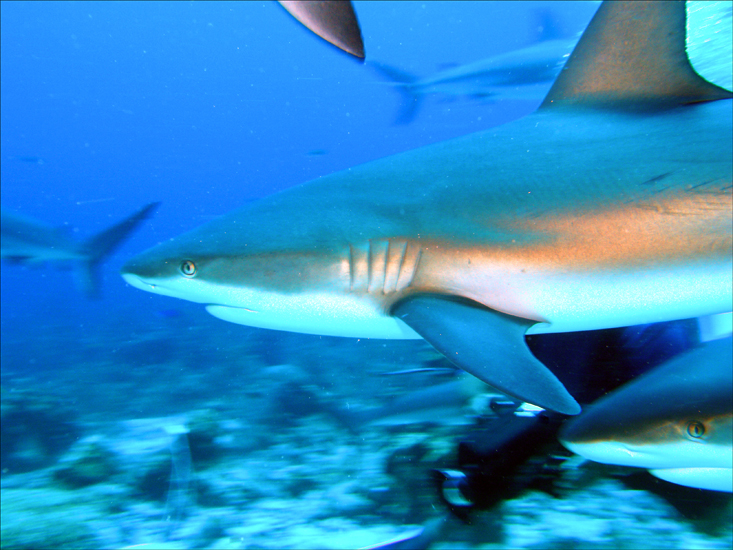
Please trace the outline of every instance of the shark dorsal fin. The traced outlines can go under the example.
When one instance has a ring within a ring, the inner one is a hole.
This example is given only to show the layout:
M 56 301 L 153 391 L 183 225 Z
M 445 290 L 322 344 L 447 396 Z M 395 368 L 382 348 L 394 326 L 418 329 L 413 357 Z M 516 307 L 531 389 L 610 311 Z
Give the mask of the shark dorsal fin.
M 686 53 L 686 9 L 684 1 L 654 1 L 607 1 L 603 3 L 590 23 L 541 106 L 545 109 L 561 106 L 582 106 L 606 108 L 666 108 L 678 105 L 733 97 L 730 92 L 705 80 L 693 70 Z

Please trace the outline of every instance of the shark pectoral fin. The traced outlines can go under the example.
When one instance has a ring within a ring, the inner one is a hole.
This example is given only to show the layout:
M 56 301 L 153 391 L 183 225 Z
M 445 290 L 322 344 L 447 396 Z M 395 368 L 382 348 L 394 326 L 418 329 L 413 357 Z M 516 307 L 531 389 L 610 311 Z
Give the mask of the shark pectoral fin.
M 425 339 L 454 364 L 494 387 L 512 396 L 547 409 L 569 415 L 578 414 L 581 410 L 579 405 L 553 373 L 533 356 L 524 342 L 524 333 L 535 322 L 494 311 L 474 302 L 439 295 L 422 295 L 403 299 L 392 308 L 391 314 L 408 325 Z

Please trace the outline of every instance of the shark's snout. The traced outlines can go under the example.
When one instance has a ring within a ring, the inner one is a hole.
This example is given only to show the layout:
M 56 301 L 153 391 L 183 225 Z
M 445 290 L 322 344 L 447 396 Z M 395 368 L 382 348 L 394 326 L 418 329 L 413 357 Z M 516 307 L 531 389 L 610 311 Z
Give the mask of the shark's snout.
M 124 264 L 120 271 L 122 278 L 132 287 L 149 292 L 178 297 L 178 294 L 173 293 L 165 288 L 171 285 L 177 278 L 176 268 L 174 267 L 172 262 L 163 258 L 150 255 L 148 250 L 130 260 Z
M 135 274 L 130 272 L 123 271 L 121 273 L 122 278 L 126 281 L 129 285 L 141 290 L 149 291 L 153 288 L 155 288 L 155 285 L 147 283 Z
M 132 276 L 144 279 L 148 279 L 161 276 L 161 270 L 167 267 L 168 262 L 162 261 L 160 258 L 153 260 L 146 258 L 147 253 L 146 252 L 134 257 L 126 262 L 121 269 L 120 272 L 124 279 L 128 281 L 128 276 Z

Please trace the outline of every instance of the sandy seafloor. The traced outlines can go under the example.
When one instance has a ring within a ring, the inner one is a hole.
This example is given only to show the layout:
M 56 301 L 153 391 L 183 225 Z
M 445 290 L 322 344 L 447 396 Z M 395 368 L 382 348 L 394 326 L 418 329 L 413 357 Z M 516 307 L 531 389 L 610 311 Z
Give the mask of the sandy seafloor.
M 327 338 L 251 329 L 215 320 L 193 304 L 134 295 L 135 291 L 111 283 L 116 262 L 105 275 L 106 301 L 72 308 L 77 296 L 68 273 L 23 271 L 18 266 L 3 267 L 2 324 L 0 547 L 9 549 L 86 548 L 361 548 L 403 535 L 448 514 L 429 472 L 454 464 L 457 444 L 470 427 L 431 422 L 350 429 L 334 411 L 373 408 L 434 382 L 430 377 L 382 377 L 385 372 L 436 365 L 436 356 L 425 343 Z M 563 456 L 547 491 L 529 488 L 507 494 L 488 509 L 472 512 L 468 521 L 449 518 L 430 548 L 590 548 L 733 548 L 732 495 L 677 487 L 638 470 L 587 463 L 558 449 L 553 451 Z M 31 140 L 34 124 L 87 152 L 97 145 L 44 125 L 51 108 L 17 127 L 3 124 L 3 199 L 26 208 L 26 213 L 56 222 L 85 224 L 78 217 L 88 205 L 101 208 L 109 221 L 164 193 L 145 178 L 127 178 L 128 202 L 118 190 L 98 190 L 99 179 L 130 165 L 148 167 L 165 158 L 172 139 L 159 152 L 151 146 L 161 138 L 136 118 L 138 127 L 153 138 L 133 154 L 111 139 L 109 149 L 125 153 L 119 160 L 97 155 L 104 161 L 94 177 L 86 161 L 78 162 L 73 148 L 57 156 Z M 212 206 L 200 204 L 208 189 L 194 183 L 201 195 L 163 213 L 155 219 L 159 233 L 152 238 L 153 222 L 146 225 L 148 245 L 181 232 L 178 221 L 196 225 L 204 215 L 226 211 L 229 200 L 211 193 Z M 36 62 L 61 65 L 64 43 L 57 43 L 59 59 L 16 55 L 15 64 L 34 72 Z M 54 169 L 66 161 L 73 166 L 67 191 Z M 71 98 L 41 90 L 37 95 L 19 88 L 35 102 Z M 179 181 L 173 178 L 166 206 L 176 202 Z M 307 157 L 310 164 L 328 161 L 328 150 Z M 138 240 L 120 253 L 128 257 L 145 247 Z M 3 70 L 3 109 L 11 97 Z M 42 169 L 54 190 L 42 192 Z M 182 152 L 174 164 L 188 171 Z M 214 146 L 204 154 L 186 156 L 209 159 Z M 281 180 L 303 181 L 299 173 Z M 321 142 L 297 145 L 314 150 Z M 75 52 L 85 53 L 84 46 L 74 43 Z M 99 210 L 85 220 L 99 221 Z M 241 189 L 229 190 L 239 201 Z M 126 101 L 137 96 L 124 90 Z M 77 67 L 97 67 L 91 61 Z M 69 120 L 79 115 L 73 106 Z

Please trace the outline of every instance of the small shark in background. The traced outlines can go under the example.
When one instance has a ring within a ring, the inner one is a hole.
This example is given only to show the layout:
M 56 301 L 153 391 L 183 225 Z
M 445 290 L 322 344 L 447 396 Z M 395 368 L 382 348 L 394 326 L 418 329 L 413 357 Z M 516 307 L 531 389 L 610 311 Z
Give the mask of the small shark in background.
M 706 81 L 694 71 L 686 55 L 686 14 L 684 2 L 619 2 L 602 3 L 537 113 L 505 125 L 382 159 L 311 181 L 239 209 L 142 253 L 123 266 L 122 275 L 131 286 L 147 291 L 205 304 L 208 312 L 227 321 L 258 327 L 326 335 L 374 338 L 424 338 L 450 361 L 500 391 L 543 408 L 567 414 L 578 414 L 581 407 L 552 372 L 529 352 L 524 334 L 589 330 L 696 317 L 729 311 L 733 295 L 733 132 L 731 92 Z
M 449 381 L 414 390 L 404 395 L 397 396 L 382 406 L 363 410 L 339 409 L 335 415 L 354 432 L 367 426 L 401 426 L 422 423 L 459 426 L 473 424 L 478 416 L 490 414 L 491 399 L 506 400 L 505 396 L 495 391 L 472 376 L 464 375 Z
M 542 35 L 538 44 L 442 71 L 423 80 L 385 63 L 372 62 L 371 66 L 393 83 L 403 97 L 400 111 L 396 120 L 396 124 L 407 124 L 413 120 L 425 96 L 435 94 L 493 100 L 512 99 L 540 100 L 545 97 L 552 81 L 556 78 L 577 42 L 580 34 L 571 39 L 556 38 L 555 23 L 548 13 L 540 13 Z M 295 1 L 282 0 L 278 3 L 304 26 L 323 39 L 360 60 L 366 58 L 361 30 L 351 2 Z
M 420 78 L 384 63 L 370 62 L 371 66 L 392 83 L 402 97 L 401 105 L 395 124 L 407 124 L 413 120 L 425 98 L 430 95 L 440 95 L 447 98 L 469 98 L 493 103 L 508 99 L 541 101 L 546 95 L 580 38 L 580 32 L 572 36 L 559 32 L 560 26 L 551 12 L 546 10 L 537 10 L 535 16 L 538 22 L 539 36 L 534 44 L 484 59 L 442 70 L 426 78 Z
M 733 492 L 733 340 L 729 337 L 707 343 L 698 348 L 678 356 L 602 398 L 562 428 L 559 438 L 564 446 L 583 457 L 597 462 L 646 468 L 656 477 L 681 485 L 718 491 Z
M 121 243 L 125 241 L 142 222 L 150 217 L 152 212 L 160 203 L 151 203 L 120 222 L 82 242 L 73 241 L 63 228 L 56 228 L 34 219 L 3 209 L 0 214 L 0 257 L 13 263 L 36 264 L 54 261 L 78 261 L 80 279 L 83 289 L 90 298 L 98 297 L 99 283 L 96 269 Z
M 424 98 L 429 95 L 438 94 L 496 101 L 504 99 L 515 99 L 540 100 L 545 97 L 553 80 L 555 80 L 576 44 L 579 37 L 572 39 L 557 39 L 544 41 L 534 45 L 442 71 L 429 77 L 421 79 L 383 63 L 371 62 L 371 66 L 394 83 L 395 87 L 402 95 L 401 107 L 396 120 L 396 124 L 407 124 L 413 120 Z

